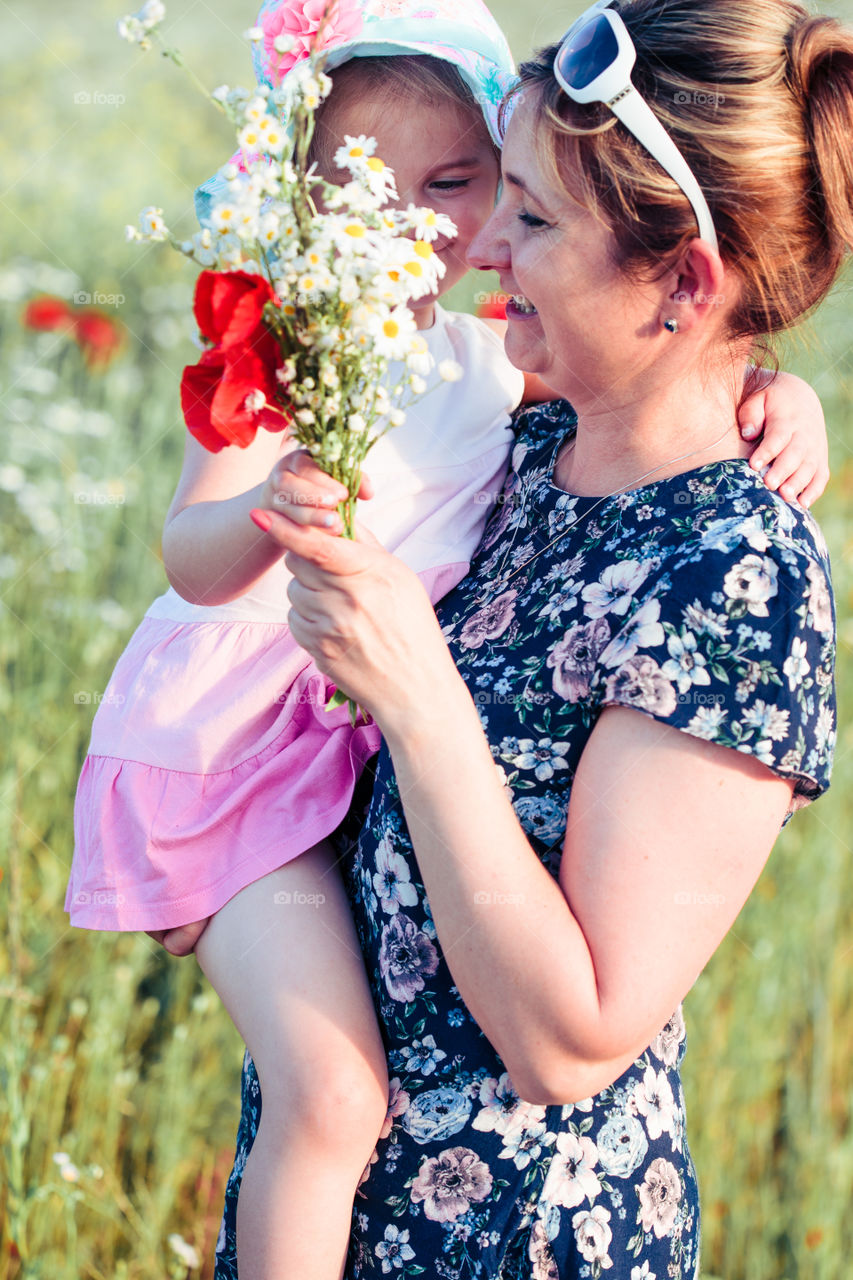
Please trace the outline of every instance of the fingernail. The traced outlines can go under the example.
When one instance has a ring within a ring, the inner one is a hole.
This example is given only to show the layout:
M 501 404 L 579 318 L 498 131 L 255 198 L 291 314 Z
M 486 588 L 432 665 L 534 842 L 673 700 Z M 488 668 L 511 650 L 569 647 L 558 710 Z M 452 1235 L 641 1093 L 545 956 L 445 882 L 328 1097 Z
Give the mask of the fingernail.
M 321 499 L 322 506 L 338 506 L 339 500 L 334 495 L 328 494 L 324 494 Z
M 323 526 L 330 528 L 336 525 L 338 517 L 334 514 L 329 514 L 322 519 Z
M 754 425 L 748 424 L 741 427 L 741 434 L 746 439 L 752 439 L 758 434 L 758 428 Z
M 264 532 L 268 532 L 272 524 L 272 517 L 270 513 L 261 509 L 253 509 L 250 513 L 251 520 Z

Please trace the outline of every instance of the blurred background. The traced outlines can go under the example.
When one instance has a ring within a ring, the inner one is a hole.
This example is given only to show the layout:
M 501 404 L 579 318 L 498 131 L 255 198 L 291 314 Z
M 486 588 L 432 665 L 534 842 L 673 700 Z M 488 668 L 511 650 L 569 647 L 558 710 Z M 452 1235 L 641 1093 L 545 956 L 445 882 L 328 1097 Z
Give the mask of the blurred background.
M 174 66 L 115 37 L 116 3 L 6 0 L 0 7 L 0 90 L 5 126 L 0 135 L 0 400 L 4 447 L 0 456 L 0 716 L 0 915 L 7 944 L 0 954 L 0 1278 L 130 1280 L 209 1276 L 239 1108 L 240 1042 L 192 959 L 173 961 L 144 937 L 70 931 L 62 907 L 72 847 L 72 797 L 96 707 L 116 658 L 151 599 L 166 586 L 158 551 L 162 520 L 178 476 L 184 432 L 176 395 L 181 368 L 197 359 L 190 308 L 195 269 L 167 246 L 126 245 L 123 230 L 146 204 L 160 205 L 176 232 L 193 232 L 192 191 L 233 151 L 231 130 Z M 853 1158 L 850 1063 L 853 1058 L 853 770 L 851 721 L 853 534 L 847 503 L 853 503 L 853 302 L 849 273 L 816 320 L 780 348 L 783 365 L 809 379 L 823 398 L 834 476 L 816 511 L 830 544 L 839 616 L 841 725 L 832 792 L 783 832 L 757 891 L 686 1002 L 690 1046 L 685 1066 L 692 1147 L 703 1193 L 704 1275 L 729 1280 L 837 1280 L 850 1273 Z M 208 86 L 251 83 L 249 49 L 242 37 L 256 10 L 242 0 L 167 0 L 165 32 Z M 561 34 L 583 4 L 494 2 L 517 57 Z M 452 301 L 464 310 L 484 283 L 469 279 Z M 853 0 L 823 6 L 853 22 Z M 61 321 L 70 306 L 76 318 L 73 337 Z

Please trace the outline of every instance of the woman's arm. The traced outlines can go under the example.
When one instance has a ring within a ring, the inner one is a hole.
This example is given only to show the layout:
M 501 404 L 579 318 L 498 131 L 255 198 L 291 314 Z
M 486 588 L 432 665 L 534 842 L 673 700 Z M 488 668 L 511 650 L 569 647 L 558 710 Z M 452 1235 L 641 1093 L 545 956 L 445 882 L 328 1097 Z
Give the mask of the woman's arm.
M 506 1063 L 519 1094 L 531 1102 L 562 1103 L 590 1096 L 618 1077 L 659 1031 L 731 925 L 769 854 L 790 800 L 792 786 L 747 756 L 699 741 L 631 710 L 605 709 L 588 743 L 575 780 L 559 884 L 547 871 L 528 842 L 508 801 L 467 688 L 457 673 L 426 595 L 413 573 L 379 548 L 353 545 L 274 515 L 270 535 L 297 554 L 289 554 L 292 633 L 340 687 L 374 715 L 391 749 L 405 812 L 444 953 L 467 1006 Z
M 788 806 L 792 787 L 748 756 L 697 740 L 630 709 L 605 709 L 588 742 L 574 780 L 559 882 L 555 882 L 531 849 L 504 794 L 473 709 L 464 712 L 460 701 L 442 726 L 418 715 L 388 737 L 409 828 L 444 953 L 466 1005 L 503 1058 L 520 1096 L 537 1103 L 562 1103 L 593 1095 L 615 1079 L 639 1056 L 671 1015 L 733 923 L 765 863 Z

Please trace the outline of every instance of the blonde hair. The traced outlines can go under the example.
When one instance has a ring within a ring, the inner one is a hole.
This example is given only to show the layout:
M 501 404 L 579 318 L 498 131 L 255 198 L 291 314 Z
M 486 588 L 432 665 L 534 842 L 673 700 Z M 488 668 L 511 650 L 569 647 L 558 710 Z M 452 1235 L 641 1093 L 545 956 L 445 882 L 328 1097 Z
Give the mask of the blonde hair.
M 728 317 L 728 338 L 759 340 L 791 326 L 824 299 L 853 241 L 853 33 L 831 17 L 811 15 L 790 0 L 634 0 L 616 6 L 638 50 L 633 82 L 682 150 L 710 206 L 723 260 L 740 278 L 739 296 Z M 697 231 L 693 209 L 679 188 L 603 104 L 577 105 L 561 91 L 553 75 L 556 44 L 520 66 L 520 89 L 538 93 L 538 142 L 568 193 L 606 223 L 613 232 L 616 261 L 628 273 L 657 278 L 673 266 Z
M 450 107 L 462 114 L 470 114 L 476 131 L 480 130 L 492 141 L 481 108 L 457 67 L 447 60 L 432 55 L 401 54 L 352 58 L 330 72 L 334 90 L 317 112 L 315 132 L 312 142 L 310 158 L 317 161 L 321 170 L 331 164 L 330 145 L 336 112 L 342 108 L 361 101 L 390 106 L 399 112 L 402 104 L 418 101 L 433 108 Z

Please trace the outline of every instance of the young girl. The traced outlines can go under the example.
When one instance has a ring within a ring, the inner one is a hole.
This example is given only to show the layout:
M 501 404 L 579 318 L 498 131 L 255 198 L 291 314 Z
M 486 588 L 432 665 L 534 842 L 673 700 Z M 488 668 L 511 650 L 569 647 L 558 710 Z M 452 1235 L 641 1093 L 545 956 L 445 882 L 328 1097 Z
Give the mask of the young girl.
M 242 1181 L 238 1223 L 241 1280 L 331 1280 L 343 1271 L 354 1191 L 386 1115 L 388 1076 L 357 940 L 328 840 L 348 808 L 356 779 L 379 743 L 375 725 L 350 726 L 346 709 L 325 713 L 330 685 L 289 637 L 287 577 L 277 545 L 248 519 L 252 508 L 275 509 L 286 442 L 262 430 L 251 447 L 210 454 L 188 437 L 183 472 L 167 519 L 162 550 L 172 589 L 154 602 L 122 657 L 96 717 L 75 811 L 76 850 L 67 901 L 73 924 L 91 928 L 171 931 L 171 949 L 181 951 L 196 930 L 183 926 L 213 916 L 195 950 L 255 1058 L 263 1095 L 263 1121 Z M 346 135 L 369 134 L 395 173 L 401 201 L 429 205 L 453 217 L 459 236 L 435 245 L 446 266 L 442 292 L 464 275 L 466 247 L 491 211 L 498 179 L 496 111 L 514 72 L 505 41 L 479 0 L 454 0 L 448 21 L 411 0 L 367 1 L 331 30 L 334 91 L 317 119 L 316 158 L 323 173 Z M 504 473 L 511 439 L 510 414 L 522 398 L 523 378 L 506 361 L 499 339 L 478 320 L 445 312 L 433 297 L 412 308 L 435 361 L 453 357 L 465 370 L 461 382 L 436 386 L 370 454 L 368 466 L 380 496 L 368 506 L 367 527 L 418 572 L 435 601 L 463 576 Z M 256 48 L 259 80 L 277 84 L 293 63 L 278 54 L 273 41 L 284 30 L 300 29 L 316 3 L 265 3 L 259 18 L 266 40 Z M 794 439 L 783 452 L 775 480 L 790 476 L 800 491 L 816 470 L 799 472 L 803 453 L 819 459 L 824 437 L 818 421 L 811 442 Z M 403 907 L 412 889 L 390 845 L 374 893 Z M 200 190 L 200 213 L 216 202 L 216 180 Z M 761 398 L 746 405 L 741 420 L 761 418 Z

